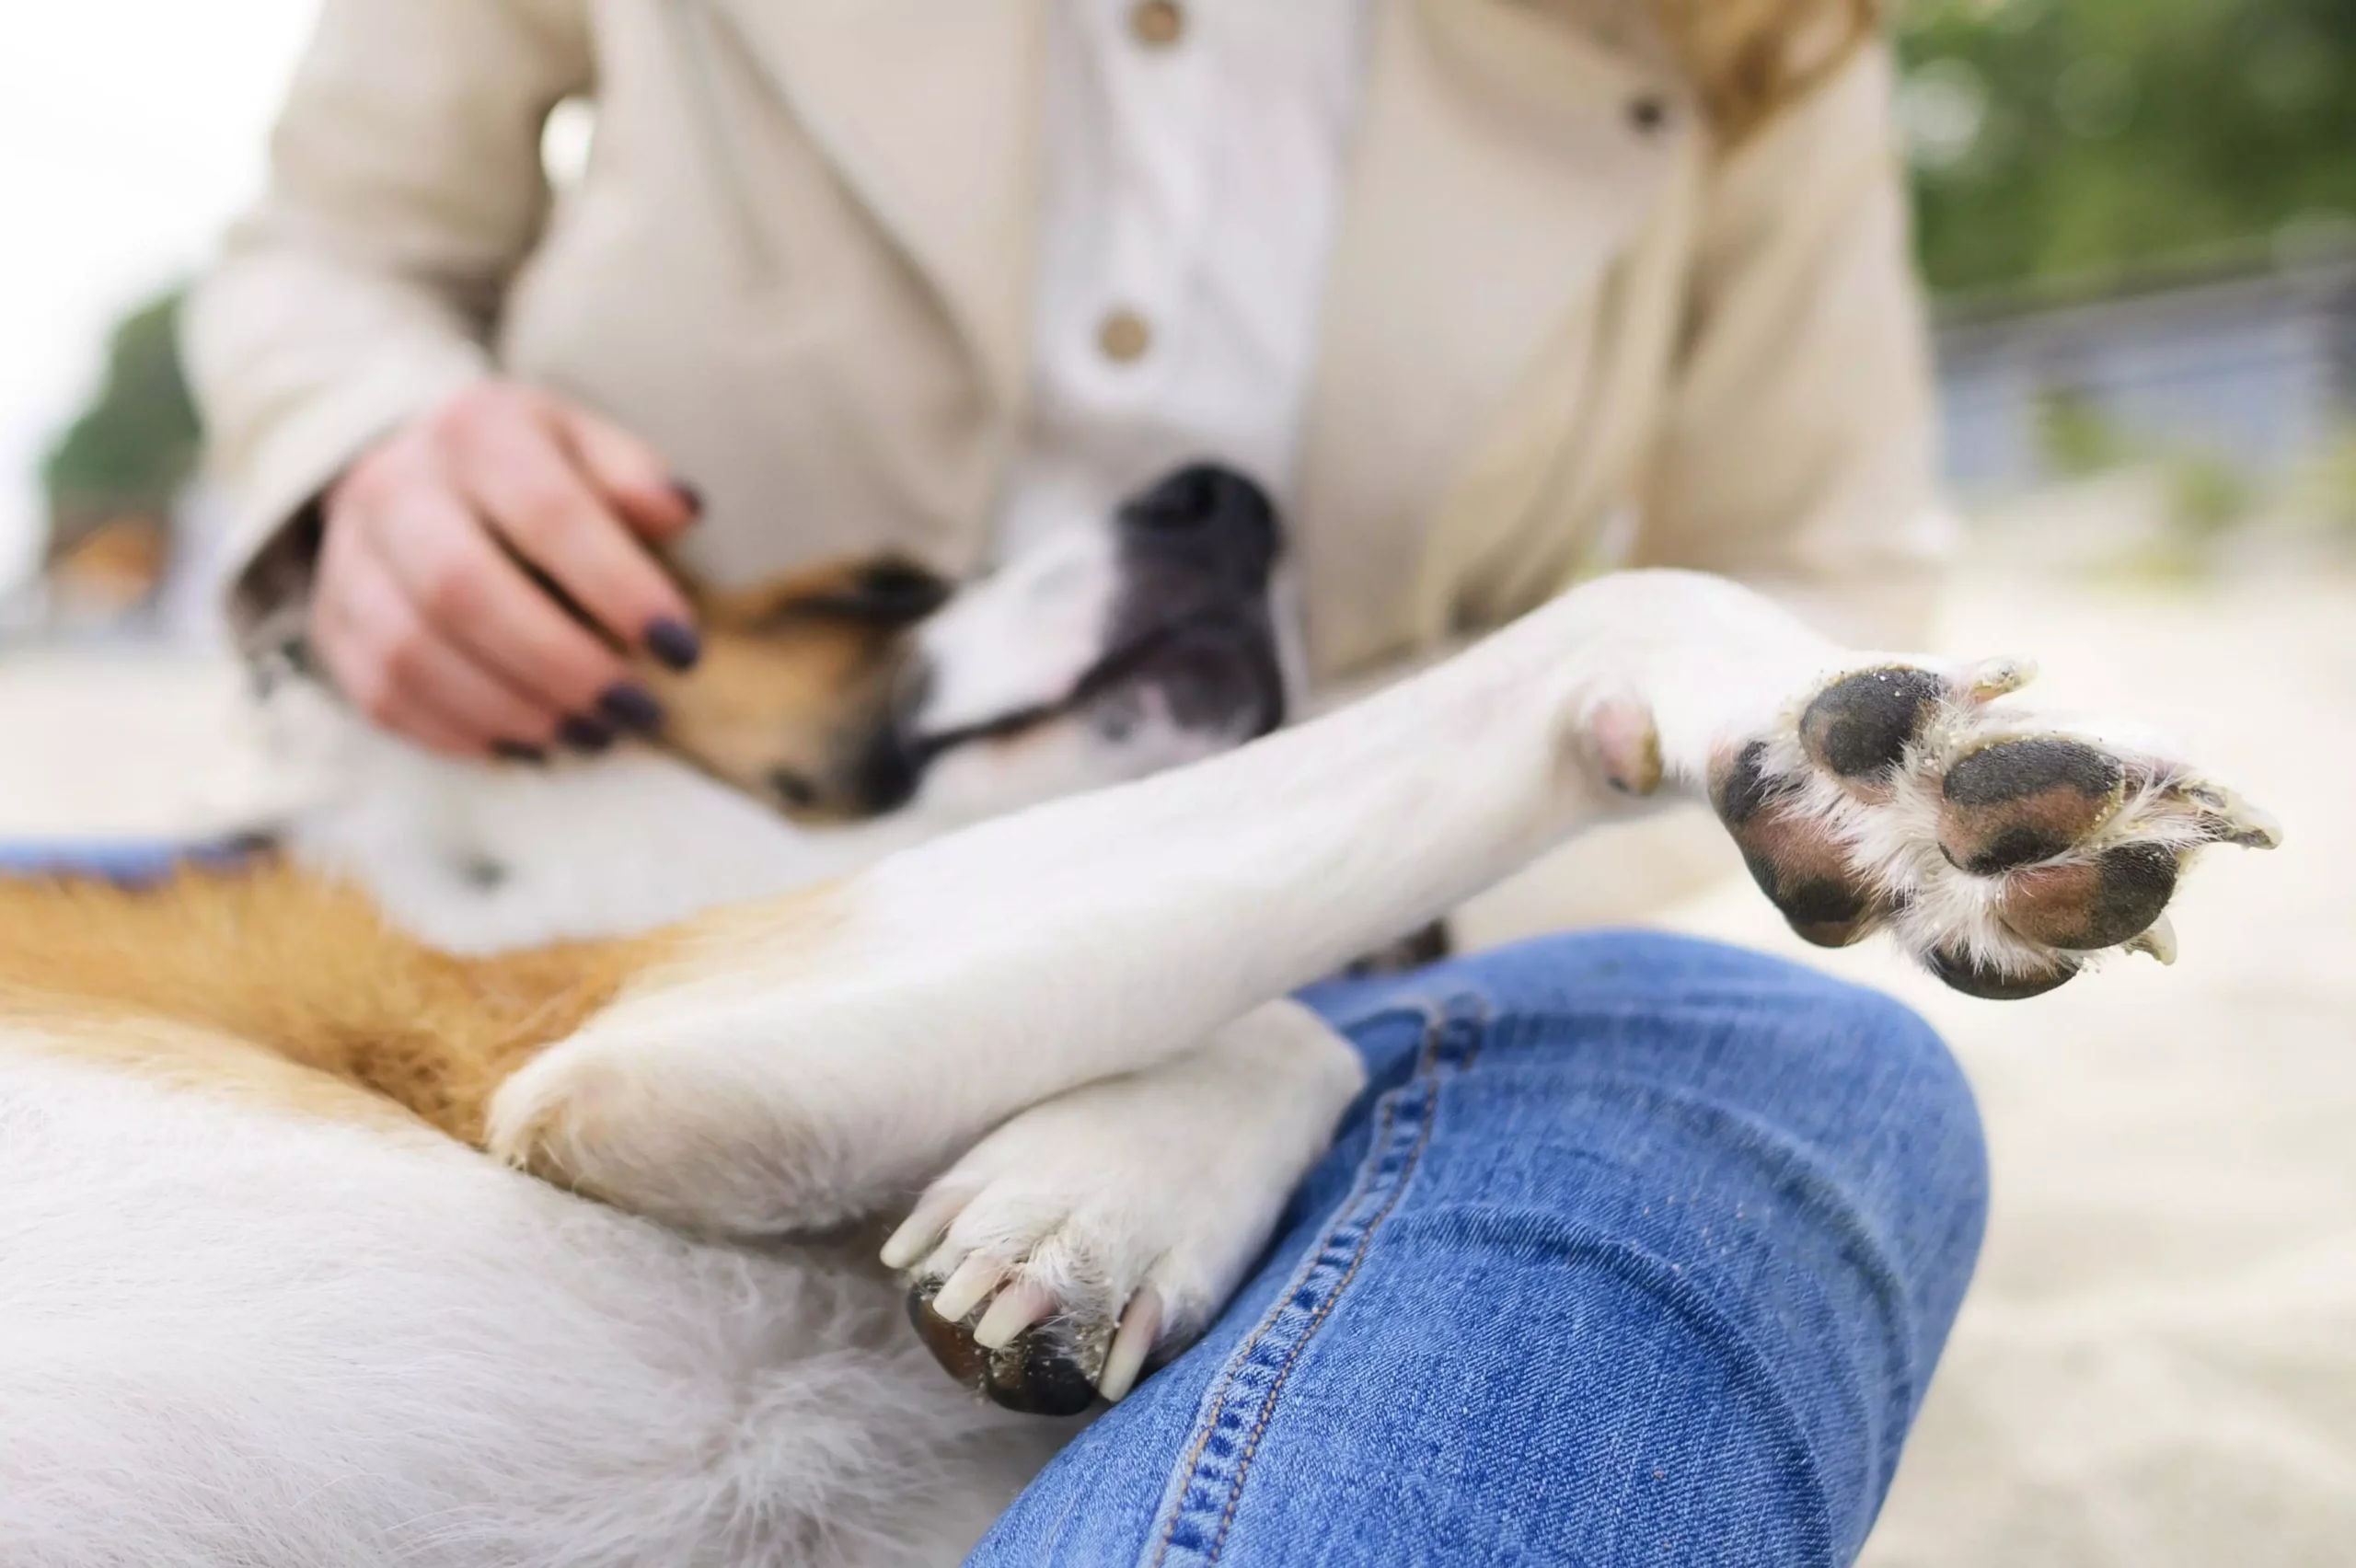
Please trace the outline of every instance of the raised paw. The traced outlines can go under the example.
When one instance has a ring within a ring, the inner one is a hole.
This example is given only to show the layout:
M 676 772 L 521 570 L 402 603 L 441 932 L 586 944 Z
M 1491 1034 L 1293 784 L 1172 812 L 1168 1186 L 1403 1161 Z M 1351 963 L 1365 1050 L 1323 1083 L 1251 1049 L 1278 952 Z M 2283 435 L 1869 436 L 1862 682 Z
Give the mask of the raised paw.
M 1018 1116 L 992 1134 L 930 1188 L 884 1248 L 883 1262 L 907 1277 L 909 1319 L 944 1368 L 976 1393 L 1011 1409 L 1046 1415 L 1077 1415 L 1101 1396 L 1119 1400 L 1147 1370 L 1193 1340 L 1230 1294 L 1364 1078 L 1356 1055 L 1323 1024 L 1290 1003 L 1260 1009 L 1199 1049 L 1149 1071 L 1089 1086 Z
M 2103 950 L 2142 951 L 2172 963 L 2175 942 L 2164 914 L 2182 871 L 2200 848 L 2217 842 L 2271 848 L 2281 838 L 2272 820 L 2151 744 L 2100 727 L 2055 722 L 2004 699 L 2030 678 L 2026 663 L 2001 660 L 1943 669 L 1928 661 L 1889 661 L 1850 671 L 1818 685 L 1765 727 L 1721 746 L 1710 764 L 1710 798 L 1759 885 L 1800 936 L 1821 946 L 1842 946 L 1886 930 L 1950 986 L 1976 997 L 2004 1000 L 2040 995 L 2073 978 Z

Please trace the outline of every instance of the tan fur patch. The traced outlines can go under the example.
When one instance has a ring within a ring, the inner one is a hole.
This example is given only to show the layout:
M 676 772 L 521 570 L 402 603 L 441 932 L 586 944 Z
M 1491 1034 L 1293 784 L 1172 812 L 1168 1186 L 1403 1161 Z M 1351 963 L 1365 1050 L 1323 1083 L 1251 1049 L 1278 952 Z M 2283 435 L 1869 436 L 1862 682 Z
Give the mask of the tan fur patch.
M 682 758 L 800 821 L 837 821 L 871 814 L 860 796 L 860 768 L 868 749 L 887 721 L 893 683 L 907 650 L 907 633 L 939 599 L 907 584 L 930 581 L 919 570 L 891 558 L 842 562 L 781 575 L 743 591 L 696 591 L 705 653 L 694 672 L 681 675 L 645 663 L 639 673 L 665 708 L 665 743 Z M 898 587 L 898 597 L 877 595 L 878 582 Z
M 75 1054 L 175 1080 L 241 1083 L 323 1110 L 349 1109 L 349 1096 L 294 1090 L 293 1080 L 253 1059 L 274 1060 L 380 1094 L 452 1136 L 479 1145 L 489 1096 L 512 1070 L 609 1003 L 630 977 L 664 959 L 675 940 L 665 934 L 623 942 L 571 944 L 480 960 L 442 954 L 389 928 L 358 892 L 279 864 L 225 875 L 187 870 L 161 887 L 135 891 L 80 882 L 0 881 L 0 1019 L 32 1024 Z

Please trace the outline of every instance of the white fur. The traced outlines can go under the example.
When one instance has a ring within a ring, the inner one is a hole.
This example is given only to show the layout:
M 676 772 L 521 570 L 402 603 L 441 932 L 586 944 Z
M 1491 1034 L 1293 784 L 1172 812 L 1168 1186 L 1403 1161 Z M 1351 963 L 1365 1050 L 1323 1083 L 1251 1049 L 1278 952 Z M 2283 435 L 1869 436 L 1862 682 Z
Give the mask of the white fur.
M 1788 730 L 1810 691 L 1859 663 L 1739 588 L 1687 574 L 1646 572 L 1593 582 L 1469 652 L 1358 706 L 1194 768 L 1035 809 L 904 851 L 853 878 L 835 905 L 723 917 L 694 951 L 513 1078 L 495 1101 L 491 1137 L 503 1156 L 547 1160 L 639 1209 L 725 1236 L 767 1237 L 884 1213 L 938 1176 L 919 1212 L 948 1233 L 941 1268 L 976 1255 L 1049 1290 L 1097 1336 L 1132 1290 L 1164 1292 L 1182 1332 L 1225 1295 L 1356 1085 L 1353 1066 L 1322 1026 L 1275 997 L 1421 923 L 1586 824 L 1632 809 L 1598 770 L 1597 716 L 1649 712 L 1671 793 L 1693 794 L 1728 747 Z M 303 1120 L 54 1061 L 55 1040 L 19 1021 L 0 1039 L 0 1533 L 10 1564 L 950 1563 L 1064 1432 L 970 1402 L 914 1348 L 886 1276 L 850 1241 L 712 1245 L 565 1195 L 433 1138 Z M 1921 852 L 1899 816 L 1865 814 L 1849 827 L 1887 861 Z

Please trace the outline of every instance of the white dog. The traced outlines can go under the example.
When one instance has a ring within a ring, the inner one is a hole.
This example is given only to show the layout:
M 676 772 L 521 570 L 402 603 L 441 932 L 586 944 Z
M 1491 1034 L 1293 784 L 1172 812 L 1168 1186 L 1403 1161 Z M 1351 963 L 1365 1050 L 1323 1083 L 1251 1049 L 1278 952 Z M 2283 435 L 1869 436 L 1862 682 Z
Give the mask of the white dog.
M 2103 948 L 2168 949 L 2162 907 L 2198 846 L 2275 841 L 2266 819 L 2156 748 L 2003 702 L 2027 668 L 1841 651 L 1738 586 L 1671 571 L 1601 578 L 1457 657 L 1362 702 L 1271 736 L 1285 694 L 1263 504 L 1230 478 L 1197 470 L 1124 515 L 948 602 L 904 572 L 837 573 L 709 611 L 714 668 L 664 688 L 676 747 L 702 771 L 813 820 L 897 811 L 874 823 L 764 836 L 728 793 L 644 761 L 479 788 L 413 779 L 306 828 L 306 854 L 350 868 L 417 942 L 347 888 L 287 867 L 135 894 L 45 885 L 0 892 L 0 1529 L 9 1564 L 951 1563 L 1071 1428 L 1029 1414 L 1120 1394 L 1220 1308 L 1361 1082 L 1355 1054 L 1286 994 L 1422 924 L 1582 828 L 1677 796 L 1709 799 L 1795 926 L 1825 942 L 1882 930 L 1966 990 L 2013 997 L 2059 985 Z M 825 874 L 841 879 L 632 935 L 641 919 Z M 907 1331 L 900 1295 L 912 1280 L 929 1347 Z M 885 1243 L 857 1224 L 907 1215 Z

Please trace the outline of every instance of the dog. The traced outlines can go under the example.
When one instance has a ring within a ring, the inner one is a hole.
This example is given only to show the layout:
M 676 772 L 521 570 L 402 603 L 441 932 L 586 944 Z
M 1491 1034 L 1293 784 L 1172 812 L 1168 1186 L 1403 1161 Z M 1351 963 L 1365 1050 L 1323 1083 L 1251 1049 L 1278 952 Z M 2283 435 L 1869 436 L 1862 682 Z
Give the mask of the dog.
M 2134 731 L 2055 721 L 2011 699 L 2028 666 L 1842 650 L 1738 585 L 1674 571 L 1606 575 L 1380 693 L 1289 727 L 1273 524 L 1233 476 L 1193 470 L 1062 551 L 951 595 L 900 564 L 835 568 L 706 609 L 711 668 L 663 688 L 681 770 L 583 799 L 761 799 L 805 825 L 767 860 L 719 873 L 799 885 L 653 929 L 620 931 L 713 867 L 650 891 L 599 869 L 615 840 L 656 882 L 680 865 L 660 823 L 604 818 L 585 857 L 570 824 L 482 831 L 509 806 L 478 804 L 424 885 L 369 861 L 384 819 L 342 820 L 285 862 L 139 892 L 57 882 L 0 888 L 0 1487 L 11 1562 L 920 1564 L 954 1562 L 1096 1400 L 1117 1399 L 1219 1309 L 1363 1082 L 1356 1054 L 1288 994 L 1431 919 L 1572 835 L 1681 799 L 1709 803 L 1796 930 L 1826 944 L 1882 933 L 1961 989 L 1999 999 L 2050 990 L 2120 948 L 2173 957 L 2164 912 L 2182 867 L 2206 845 L 2278 843 L 2266 815 Z M 578 886 L 563 940 L 518 947 L 520 914 L 452 914 L 452 894 Z M 416 934 L 446 917 L 466 942 Z

